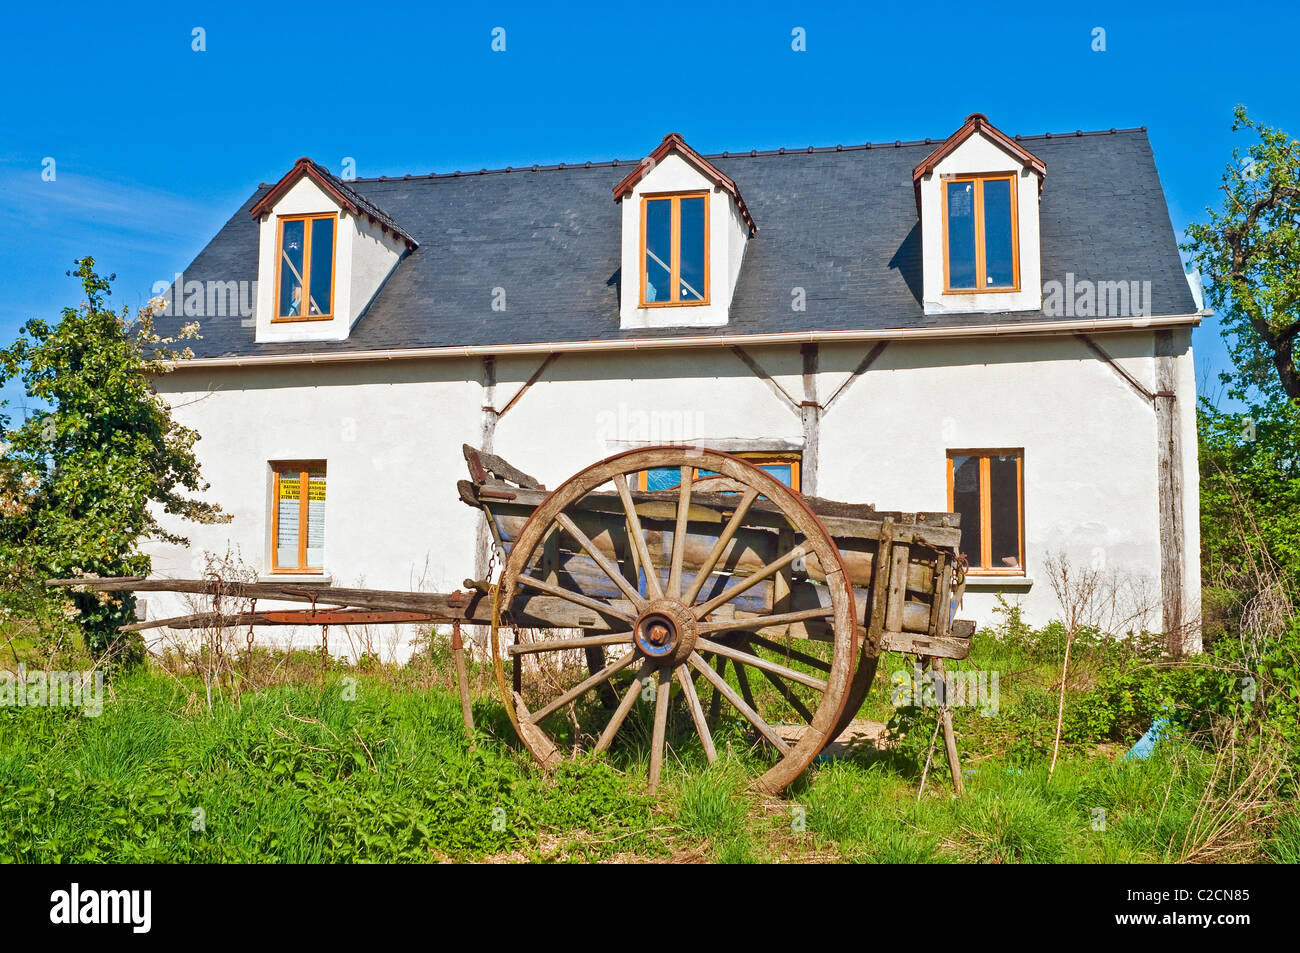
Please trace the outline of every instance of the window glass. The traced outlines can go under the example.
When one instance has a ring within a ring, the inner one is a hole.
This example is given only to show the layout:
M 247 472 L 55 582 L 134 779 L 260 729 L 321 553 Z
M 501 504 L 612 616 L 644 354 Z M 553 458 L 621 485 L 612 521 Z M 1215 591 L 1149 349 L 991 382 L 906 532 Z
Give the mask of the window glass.
M 1013 287 L 1015 283 L 1013 252 L 1011 193 L 1011 182 L 1007 178 L 982 181 L 985 260 L 985 288 Z
M 329 315 L 333 314 L 332 303 L 332 282 L 335 220 L 333 217 L 312 219 L 311 223 L 310 266 L 310 315 Z
M 306 565 L 310 567 L 322 567 L 323 561 L 326 477 L 324 473 L 310 473 L 308 480 L 307 532 L 306 549 Z
M 989 458 L 989 490 L 990 502 L 989 525 L 991 541 L 991 569 L 1020 569 L 1020 517 L 1018 463 L 1016 456 L 994 456 Z
M 661 467 L 646 471 L 645 484 L 645 490 L 665 490 L 677 487 L 680 483 L 680 470 L 676 467 Z
M 278 481 L 276 555 L 275 566 L 278 567 L 298 567 L 298 547 L 300 523 L 300 480 L 297 472 L 281 473 Z
M 645 301 L 650 302 L 671 300 L 671 279 L 672 199 L 657 199 L 645 203 Z
M 324 464 L 316 463 L 277 468 L 275 472 L 274 553 L 274 569 L 282 571 L 320 570 L 324 563 L 324 545 L 326 482 Z
M 305 222 L 301 220 L 285 220 L 281 225 L 280 275 L 279 298 L 279 317 L 293 317 L 302 315 L 303 272 L 305 256 Z
M 771 457 L 758 452 L 737 454 L 774 477 L 784 485 L 796 488 L 796 476 L 798 464 L 796 461 L 772 461 Z M 643 471 L 642 488 L 648 490 L 664 490 L 676 488 L 680 483 L 680 472 L 678 467 L 662 467 Z M 716 471 L 702 470 L 695 470 L 695 480 L 705 480 L 721 476 Z
M 976 276 L 975 183 L 970 181 L 948 182 L 946 191 L 947 199 L 948 277 L 950 289 L 977 289 Z
M 680 198 L 679 209 L 680 222 L 679 229 L 680 238 L 679 265 L 679 301 L 699 301 L 705 298 L 705 197 Z
M 973 456 L 954 456 L 952 460 L 952 485 L 953 510 L 961 515 L 961 551 L 966 554 L 972 568 L 981 568 L 982 536 L 980 498 L 980 458 Z

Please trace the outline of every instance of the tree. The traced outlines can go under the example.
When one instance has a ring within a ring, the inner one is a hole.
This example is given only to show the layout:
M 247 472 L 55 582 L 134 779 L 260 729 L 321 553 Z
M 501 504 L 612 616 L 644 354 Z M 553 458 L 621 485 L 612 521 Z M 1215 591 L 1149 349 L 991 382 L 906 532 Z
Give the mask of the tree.
M 0 352 L 0 384 L 19 378 L 28 396 L 49 409 L 10 430 L 8 418 L 1 418 L 7 445 L 0 466 L 0 565 L 7 592 L 41 592 L 40 579 L 91 573 L 106 576 L 148 574 L 151 561 L 138 545 L 149 538 L 184 544 L 188 542 L 161 527 L 157 512 L 203 523 L 227 521 L 219 506 L 190 496 L 206 490 L 193 448 L 200 435 L 176 423 L 151 383 L 152 376 L 168 372 L 168 362 L 192 356 L 188 348 L 172 350 L 175 339 L 158 337 L 153 328 L 151 308 L 142 309 L 133 321 L 125 307 L 118 313 L 104 306 L 111 282 L 95 273 L 92 257 L 78 260 L 74 274 L 81 282 L 86 300 L 77 308 L 66 308 L 56 324 L 39 318 L 28 321 L 13 344 Z M 128 593 L 74 595 L 88 650 L 119 664 L 139 648 L 125 650 L 114 634 L 134 613 L 134 599 Z M 187 325 L 179 337 L 196 337 L 198 325 Z
M 1247 593 L 1259 589 L 1258 580 L 1273 575 L 1261 571 L 1260 558 L 1280 568 L 1283 582 L 1292 593 L 1300 592 L 1300 382 L 1295 359 L 1300 325 L 1300 143 L 1280 131 L 1250 119 L 1243 106 L 1235 108 L 1233 130 L 1252 129 L 1259 139 L 1244 156 L 1237 149 L 1223 177 L 1223 210 L 1208 210 L 1209 223 L 1189 225 L 1184 246 L 1209 280 L 1206 299 L 1217 309 L 1235 370 L 1220 375 L 1229 397 L 1246 407 L 1244 411 L 1225 411 L 1203 396 L 1198 417 L 1201 469 L 1202 561 L 1208 584 Z
M 1207 297 L 1220 315 L 1238 373 L 1232 394 L 1244 400 L 1252 387 L 1265 398 L 1300 400 L 1300 381 L 1295 352 L 1300 323 L 1300 144 L 1284 132 L 1249 119 L 1244 106 L 1238 105 L 1232 130 L 1254 129 L 1260 141 L 1243 157 L 1237 149 L 1223 177 L 1224 206 L 1220 213 L 1208 208 L 1210 222 L 1187 227 L 1188 242 L 1184 245 L 1209 281 Z

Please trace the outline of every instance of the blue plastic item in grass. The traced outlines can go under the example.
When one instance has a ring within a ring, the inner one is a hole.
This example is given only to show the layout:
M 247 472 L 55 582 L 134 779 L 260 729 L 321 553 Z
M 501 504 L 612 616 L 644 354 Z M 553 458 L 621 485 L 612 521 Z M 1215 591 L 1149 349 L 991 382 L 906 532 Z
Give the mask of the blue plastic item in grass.
M 1171 721 L 1166 717 L 1162 716 L 1156 718 L 1149 729 L 1127 753 L 1124 757 L 1125 760 L 1148 758 L 1158 743 L 1171 730 Z

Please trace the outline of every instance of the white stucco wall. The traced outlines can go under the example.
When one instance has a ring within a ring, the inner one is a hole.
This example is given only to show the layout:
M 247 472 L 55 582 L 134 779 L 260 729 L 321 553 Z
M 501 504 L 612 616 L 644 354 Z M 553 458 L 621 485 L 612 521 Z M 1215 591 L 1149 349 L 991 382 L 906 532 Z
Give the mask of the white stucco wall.
M 957 448 L 1024 448 L 1027 576 L 972 580 L 961 616 L 992 623 L 997 592 L 1022 603 L 1031 622 L 1044 623 L 1060 612 L 1042 567 L 1048 552 L 1061 551 L 1078 565 L 1105 565 L 1159 587 L 1155 417 L 1148 403 L 1074 337 L 894 343 L 821 419 L 819 496 L 904 510 L 946 510 L 946 450 Z M 336 584 L 451 592 L 473 573 L 478 514 L 458 501 L 454 484 L 466 474 L 460 445 L 479 442 L 482 417 L 481 364 L 469 358 L 218 371 L 184 369 L 159 381 L 178 418 L 204 435 L 197 448 L 212 495 L 236 517 L 229 526 L 187 527 L 193 550 L 153 545 L 155 574 L 189 576 L 201 567 L 198 551 L 225 552 L 227 539 L 259 570 L 269 564 L 269 460 L 327 460 L 325 567 Z M 748 440 L 765 446 L 802 446 L 801 419 L 729 350 L 715 349 L 562 355 L 496 425 L 493 450 L 552 487 L 609 453 L 637 444 Z M 1195 613 L 1199 598 L 1193 369 L 1189 352 L 1178 358 L 1179 402 L 1182 406 L 1188 606 Z M 1153 334 L 1141 331 L 1104 336 L 1106 349 L 1149 389 L 1155 386 Z M 821 347 L 818 391 L 824 401 L 844 381 L 870 345 L 835 345 Z M 792 396 L 802 396 L 799 346 L 753 348 L 751 353 Z M 540 356 L 498 359 L 495 405 L 503 408 L 538 367 Z M 150 617 L 184 612 L 184 607 L 151 594 Z

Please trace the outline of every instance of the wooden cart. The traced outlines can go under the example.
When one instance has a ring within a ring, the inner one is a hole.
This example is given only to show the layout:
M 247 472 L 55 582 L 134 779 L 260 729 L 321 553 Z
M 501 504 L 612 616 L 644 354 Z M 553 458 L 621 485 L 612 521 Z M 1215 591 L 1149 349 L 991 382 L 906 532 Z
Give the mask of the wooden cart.
M 487 579 L 467 580 L 468 590 L 442 594 L 261 583 L 226 585 L 225 597 L 312 602 L 311 610 L 192 616 L 138 623 L 128 628 L 451 621 L 467 722 L 470 718 L 460 645 L 460 623 L 487 625 L 501 699 L 525 747 L 546 767 L 584 750 L 604 751 L 648 724 L 647 779 L 652 790 L 658 786 L 671 719 L 679 729 L 689 726 L 710 762 L 718 756 L 713 735 L 728 709 L 736 711 L 772 762 L 758 784 L 771 793 L 786 787 L 850 724 L 870 689 L 882 651 L 916 654 L 942 671 L 943 659 L 967 657 L 973 624 L 951 619 L 962 585 L 958 516 L 947 513 L 901 513 L 801 496 L 765 471 L 725 453 L 694 447 L 655 447 L 616 454 L 576 474 L 552 492 L 501 458 L 464 447 L 471 478 L 457 485 L 462 501 L 484 511 L 494 543 Z M 204 580 L 81 579 L 50 582 L 105 590 L 206 592 Z M 568 673 L 557 661 L 577 655 L 586 661 L 586 677 L 522 679 L 525 655 L 538 671 Z M 944 729 L 955 787 L 961 784 L 951 726 L 945 712 Z

